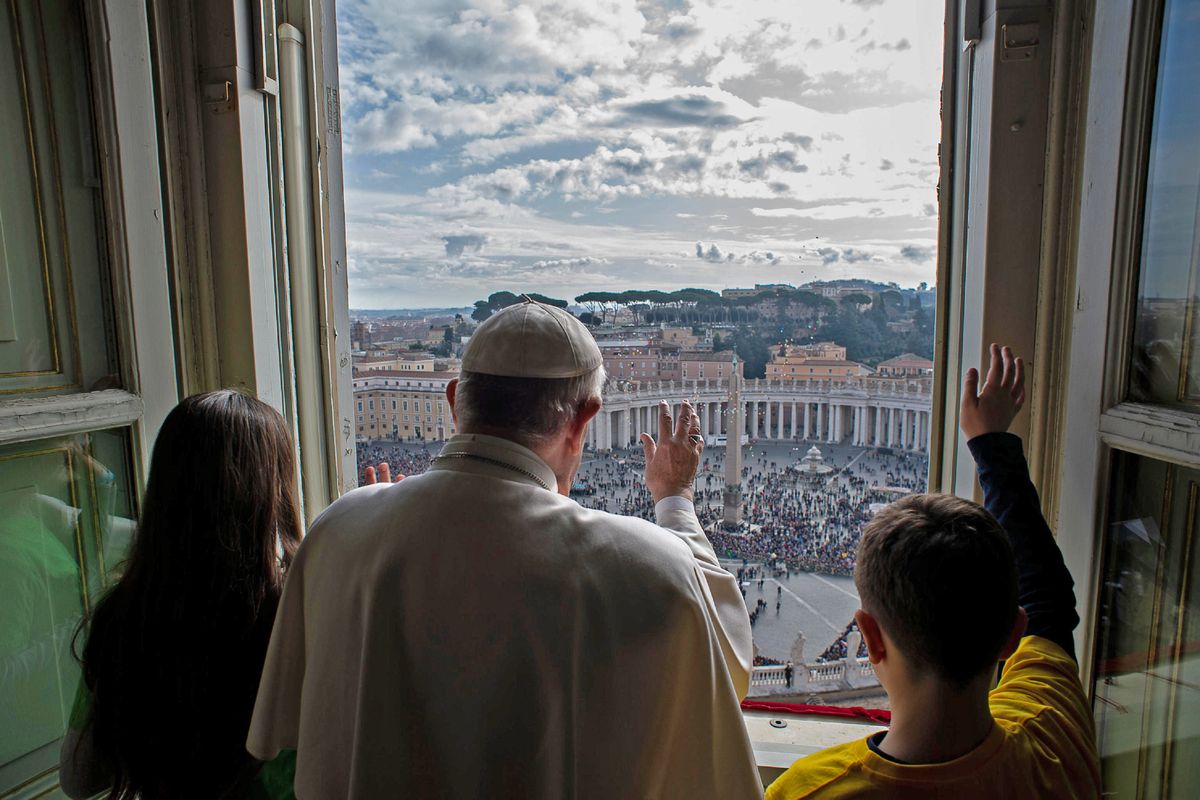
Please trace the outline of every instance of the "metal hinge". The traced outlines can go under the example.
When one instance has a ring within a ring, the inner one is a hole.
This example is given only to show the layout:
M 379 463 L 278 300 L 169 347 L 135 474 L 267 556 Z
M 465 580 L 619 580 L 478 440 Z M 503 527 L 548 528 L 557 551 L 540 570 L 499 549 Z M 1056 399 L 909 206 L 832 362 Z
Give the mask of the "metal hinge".
M 226 80 L 205 84 L 202 89 L 203 101 L 212 113 L 219 114 L 233 110 L 235 106 L 235 99 L 233 91 L 233 85 L 231 81 Z
M 1028 61 L 1036 58 L 1039 41 L 1039 25 L 1035 23 L 1024 23 L 1022 24 L 1006 24 L 1001 28 L 1002 42 L 1001 61 Z

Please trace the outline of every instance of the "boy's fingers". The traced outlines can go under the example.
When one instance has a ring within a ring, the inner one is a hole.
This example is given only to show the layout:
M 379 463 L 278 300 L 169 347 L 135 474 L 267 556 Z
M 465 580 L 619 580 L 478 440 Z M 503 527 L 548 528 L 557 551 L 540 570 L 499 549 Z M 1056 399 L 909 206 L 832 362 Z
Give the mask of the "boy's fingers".
M 1014 378 L 1013 354 L 1010 347 L 1004 346 L 1001 350 L 1003 369 L 1001 379 L 1001 386 L 1005 388 L 1011 388 Z
M 1024 364 L 1023 359 L 1018 357 L 1014 363 L 1014 378 L 1011 390 L 1014 396 L 1023 396 L 1024 392 Z
M 390 465 L 386 462 L 381 462 L 378 467 L 378 474 L 380 482 L 388 483 L 392 482 L 390 474 Z
M 658 441 L 665 441 L 671 437 L 672 423 L 672 419 L 670 407 L 665 400 L 660 400 L 659 407 L 659 434 Z
M 1004 372 L 1004 367 L 1000 357 L 1000 345 L 994 343 L 991 346 L 991 360 L 988 364 L 988 377 L 984 378 L 984 387 L 994 386 L 1000 382 Z
M 964 380 L 963 403 L 965 405 L 969 402 L 974 402 L 978 394 L 978 390 L 979 372 L 973 367 L 967 370 Z
M 364 485 L 371 485 L 376 483 L 376 473 L 374 467 L 368 466 L 365 470 Z
M 1020 410 L 1025 400 L 1025 393 L 1023 390 L 1016 399 L 1014 403 L 1014 412 Z

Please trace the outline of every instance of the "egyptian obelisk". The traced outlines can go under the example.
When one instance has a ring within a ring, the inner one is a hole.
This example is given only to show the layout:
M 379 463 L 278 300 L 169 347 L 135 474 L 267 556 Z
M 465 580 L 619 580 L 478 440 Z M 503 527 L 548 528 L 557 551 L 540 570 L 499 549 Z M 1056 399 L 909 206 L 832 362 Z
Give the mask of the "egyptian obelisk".
M 728 400 L 725 472 L 725 486 L 723 494 L 723 521 L 726 528 L 739 528 L 742 522 L 742 494 L 741 479 L 742 467 L 741 438 L 745 426 L 744 411 L 740 397 L 740 388 L 741 378 L 738 371 L 738 363 L 736 353 L 733 360 L 733 372 L 730 382 L 730 392 Z

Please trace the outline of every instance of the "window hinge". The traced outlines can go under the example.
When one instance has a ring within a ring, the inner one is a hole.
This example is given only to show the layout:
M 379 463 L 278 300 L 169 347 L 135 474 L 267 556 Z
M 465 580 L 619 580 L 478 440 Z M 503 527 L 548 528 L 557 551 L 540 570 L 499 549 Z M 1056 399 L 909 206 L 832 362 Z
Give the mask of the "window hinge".
M 1021 24 L 1005 24 L 1002 28 L 1002 46 L 1001 61 L 1028 61 L 1036 58 L 1039 41 L 1039 25 L 1035 23 L 1023 23 Z

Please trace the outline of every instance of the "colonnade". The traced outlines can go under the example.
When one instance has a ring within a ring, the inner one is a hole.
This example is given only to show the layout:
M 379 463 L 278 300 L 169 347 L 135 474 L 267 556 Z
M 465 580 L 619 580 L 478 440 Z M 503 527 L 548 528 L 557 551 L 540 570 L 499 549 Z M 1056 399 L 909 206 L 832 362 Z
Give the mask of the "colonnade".
M 920 452 L 927 450 L 931 424 L 930 397 L 926 384 L 909 387 L 902 391 L 869 392 L 870 386 L 825 385 L 824 396 L 814 393 L 812 384 L 773 384 L 761 391 L 766 396 L 754 398 L 754 385 L 743 389 L 744 427 L 741 433 L 752 439 L 823 443 L 842 443 L 865 447 L 884 447 Z M 588 443 L 597 451 L 635 445 L 641 432 L 657 433 L 658 400 L 665 397 L 677 415 L 685 397 L 696 406 L 705 438 L 732 435 L 729 429 L 733 417 L 720 393 L 686 384 L 665 389 L 660 385 L 656 390 L 649 387 L 606 395 L 604 407 L 589 428 Z

